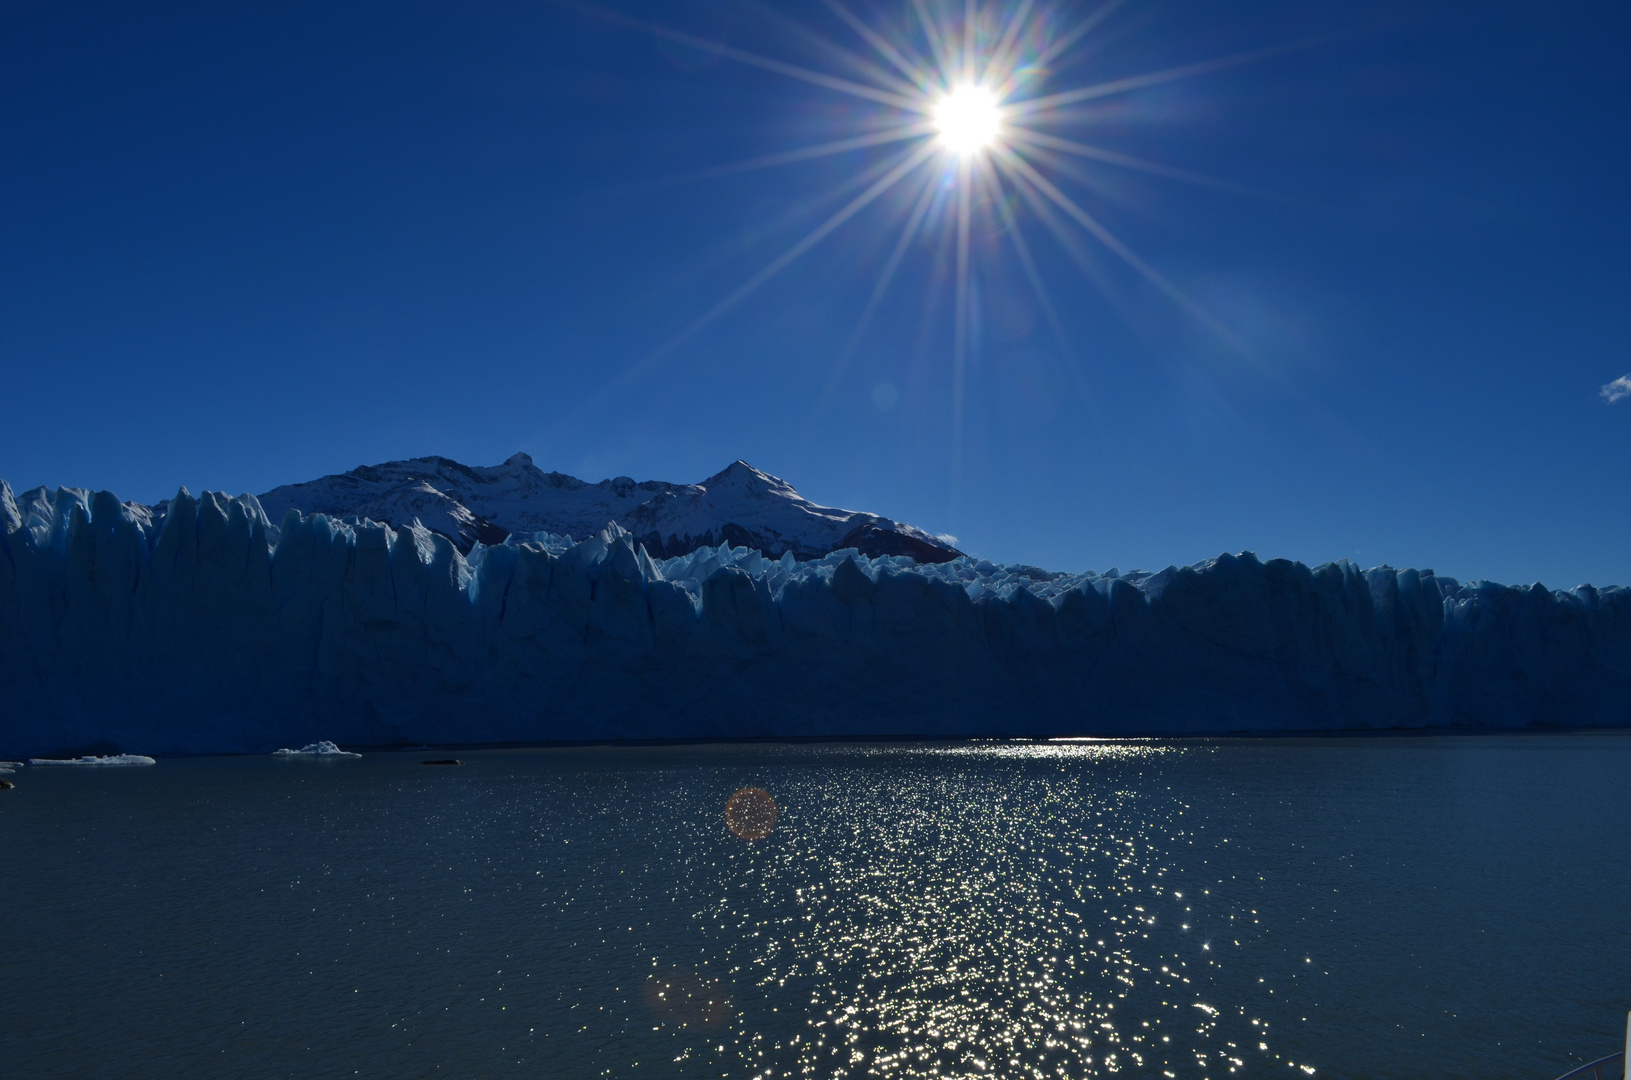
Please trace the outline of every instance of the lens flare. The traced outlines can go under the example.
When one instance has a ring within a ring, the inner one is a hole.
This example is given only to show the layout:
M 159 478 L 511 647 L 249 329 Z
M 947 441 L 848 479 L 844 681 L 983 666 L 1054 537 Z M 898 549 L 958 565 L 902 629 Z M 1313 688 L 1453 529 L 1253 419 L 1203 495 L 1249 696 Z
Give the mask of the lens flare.
M 941 143 L 955 155 L 968 156 L 990 148 L 995 144 L 1001 129 L 1001 116 L 996 95 L 988 88 L 974 84 L 963 84 L 952 89 L 933 106 L 932 118 Z
M 733 1004 L 727 989 L 716 979 L 705 978 L 694 971 L 675 968 L 667 972 L 648 975 L 642 995 L 646 1005 L 658 1019 L 681 1028 L 693 1028 L 713 1026 L 729 1022 L 734 1014 Z
M 726 804 L 724 814 L 727 825 L 732 832 L 743 840 L 753 841 L 763 839 L 774 829 L 778 813 L 778 808 L 773 798 L 764 789 L 756 787 L 745 787 L 732 794 Z

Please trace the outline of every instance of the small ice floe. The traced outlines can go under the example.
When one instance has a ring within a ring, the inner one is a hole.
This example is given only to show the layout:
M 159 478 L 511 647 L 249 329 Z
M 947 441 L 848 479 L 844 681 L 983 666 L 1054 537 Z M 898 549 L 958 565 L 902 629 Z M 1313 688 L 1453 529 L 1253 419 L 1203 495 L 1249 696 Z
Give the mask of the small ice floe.
M 117 755 L 95 756 L 89 755 L 66 759 L 30 758 L 28 763 L 33 766 L 107 766 L 156 765 L 156 760 L 149 756 L 133 754 L 115 754 Z
M 361 758 L 361 754 L 342 750 L 332 741 L 325 740 L 305 745 L 298 750 L 286 748 L 280 749 L 274 752 L 273 756 L 286 757 L 336 757 Z

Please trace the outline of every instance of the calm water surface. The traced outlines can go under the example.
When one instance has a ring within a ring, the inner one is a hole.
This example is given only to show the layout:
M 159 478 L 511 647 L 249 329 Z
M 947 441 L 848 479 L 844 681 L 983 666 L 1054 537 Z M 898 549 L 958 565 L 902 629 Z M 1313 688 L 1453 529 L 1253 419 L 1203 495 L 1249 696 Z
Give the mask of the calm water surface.
M 1617 1050 L 1631 996 L 1631 733 L 1135 742 L 761 745 L 463 751 L 463 768 L 422 767 L 423 753 L 381 753 L 350 761 L 166 760 L 151 768 L 23 770 L 0 799 L 5 884 L 0 895 L 0 1076 L 37 1077 L 1230 1077 L 1553 1077 L 1575 1062 Z M 727 830 L 721 809 L 732 792 L 750 784 L 770 791 L 781 810 L 773 833 L 749 844 Z

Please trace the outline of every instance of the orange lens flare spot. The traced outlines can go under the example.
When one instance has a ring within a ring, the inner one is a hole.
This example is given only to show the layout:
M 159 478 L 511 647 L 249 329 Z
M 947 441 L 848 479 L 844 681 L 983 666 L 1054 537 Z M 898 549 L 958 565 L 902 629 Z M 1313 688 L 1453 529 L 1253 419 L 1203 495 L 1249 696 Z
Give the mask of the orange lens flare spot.
M 778 808 L 773 798 L 764 789 L 756 787 L 745 787 L 733 793 L 726 803 L 724 813 L 727 825 L 733 834 L 744 840 L 751 841 L 762 839 L 773 830 L 778 816 Z
M 719 980 L 704 978 L 695 972 L 676 968 L 665 973 L 654 973 L 648 977 L 643 988 L 642 996 L 646 1005 L 658 1019 L 681 1028 L 706 1027 L 728 1022 L 734 1013 L 731 997 Z

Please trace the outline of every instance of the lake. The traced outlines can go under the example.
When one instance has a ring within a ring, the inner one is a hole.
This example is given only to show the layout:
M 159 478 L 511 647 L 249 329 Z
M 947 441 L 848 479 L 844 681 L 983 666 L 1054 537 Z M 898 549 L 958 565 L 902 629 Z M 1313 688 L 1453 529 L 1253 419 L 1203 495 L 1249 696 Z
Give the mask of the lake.
M 1631 995 L 1631 732 L 1143 741 L 743 744 L 388 752 L 351 760 L 165 759 L 153 767 L 21 769 L 0 799 L 4 868 L 0 1075 L 24 1077 L 1230 1077 L 1549 1077 L 1620 1048 Z M 749 842 L 726 827 L 725 802 L 743 787 L 761 787 L 775 802 L 774 828 Z M 456 753 L 462 767 L 420 765 Z

